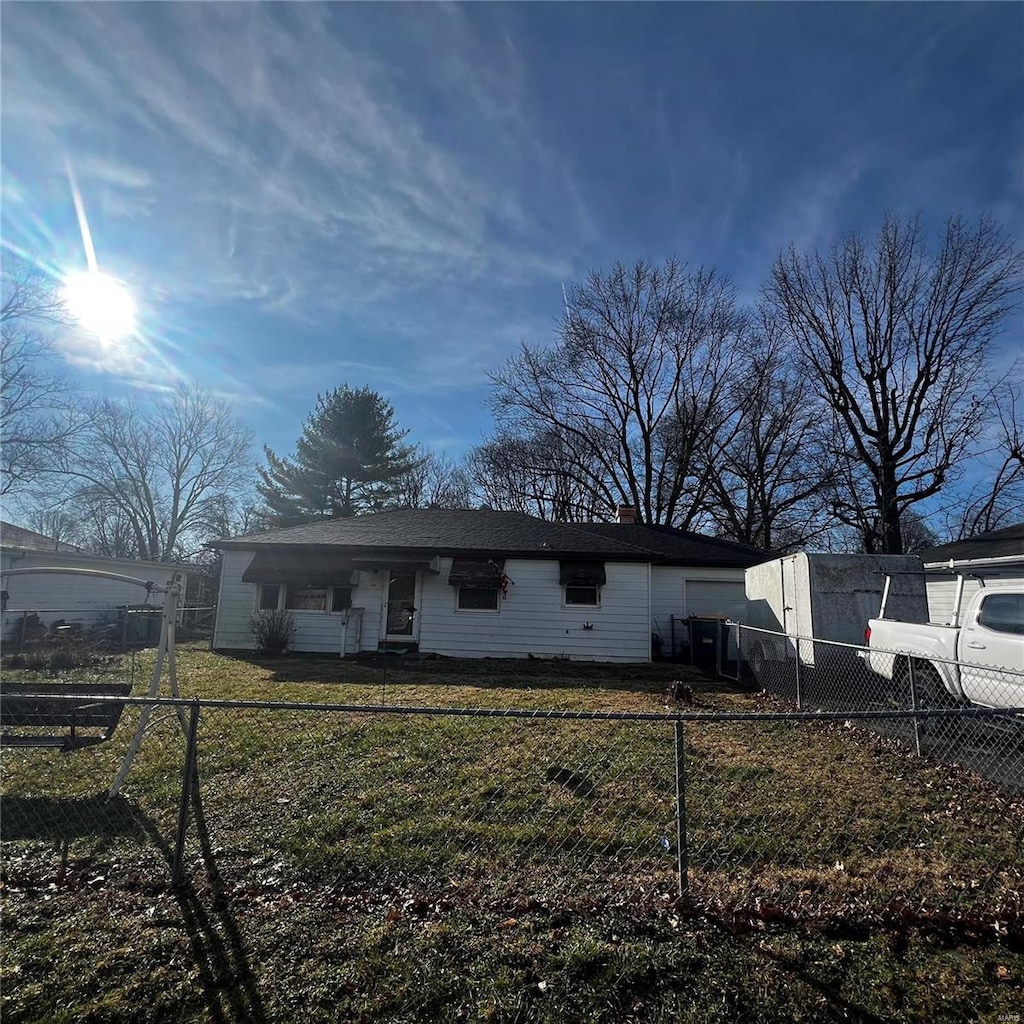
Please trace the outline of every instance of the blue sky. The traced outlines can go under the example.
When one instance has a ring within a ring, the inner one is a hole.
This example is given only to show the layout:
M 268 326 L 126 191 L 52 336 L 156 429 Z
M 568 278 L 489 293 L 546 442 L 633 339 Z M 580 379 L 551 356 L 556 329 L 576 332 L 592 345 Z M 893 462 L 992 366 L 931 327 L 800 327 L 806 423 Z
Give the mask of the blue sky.
M 677 257 L 717 266 L 752 298 L 781 246 L 828 245 L 850 229 L 875 230 L 884 212 L 922 213 L 934 231 L 949 214 L 988 211 L 1024 240 L 1024 4 L 964 4 L 329 5 L 5 3 L 2 27 L 2 239 L 58 272 L 85 264 L 68 178 L 69 165 L 81 191 L 101 267 L 129 282 L 143 312 L 141 337 L 103 349 L 81 336 L 64 338 L 65 359 L 86 390 L 110 393 L 166 387 L 178 377 L 195 377 L 232 399 L 258 439 L 289 452 L 318 391 L 346 382 L 386 393 L 414 440 L 459 453 L 489 429 L 487 376 L 522 342 L 550 342 L 564 284 L 617 259 Z

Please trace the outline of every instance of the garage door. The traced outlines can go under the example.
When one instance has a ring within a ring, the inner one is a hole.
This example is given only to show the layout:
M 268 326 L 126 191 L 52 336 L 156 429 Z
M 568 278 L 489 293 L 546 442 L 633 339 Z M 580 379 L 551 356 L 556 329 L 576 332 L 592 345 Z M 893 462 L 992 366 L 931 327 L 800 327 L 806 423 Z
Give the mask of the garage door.
M 745 596 L 743 581 L 699 580 L 684 580 L 684 616 L 722 616 L 741 619 L 745 608 Z

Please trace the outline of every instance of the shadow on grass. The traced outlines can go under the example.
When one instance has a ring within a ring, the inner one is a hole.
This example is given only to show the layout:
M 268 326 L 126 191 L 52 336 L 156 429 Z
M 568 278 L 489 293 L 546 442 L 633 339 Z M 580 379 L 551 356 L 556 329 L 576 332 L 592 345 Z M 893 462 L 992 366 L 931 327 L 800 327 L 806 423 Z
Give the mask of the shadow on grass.
M 87 797 L 32 797 L 4 796 L 0 802 L 2 811 L 4 840 L 70 840 L 89 837 L 108 839 L 119 837 L 145 838 L 148 832 L 145 816 L 122 797 L 107 802 L 106 794 L 102 793 Z
M 202 898 L 188 886 L 173 891 L 189 941 L 210 1020 L 220 1024 L 267 1021 L 239 927 L 233 918 L 213 857 L 196 778 L 193 794 L 193 814 L 210 885 Z M 28 797 L 6 796 L 1 800 L 3 841 L 30 840 L 58 841 L 61 847 L 61 865 L 58 877 L 63 879 L 67 864 L 69 846 L 74 840 L 98 838 L 104 848 L 125 837 L 141 841 L 150 841 L 166 862 L 169 874 L 174 859 L 171 846 L 154 821 L 122 796 L 108 802 L 105 793 L 87 797 Z
M 830 983 L 817 978 L 806 967 L 796 965 L 790 958 L 782 956 L 765 948 L 763 944 L 750 942 L 749 947 L 754 958 L 758 957 L 772 964 L 783 973 L 797 979 L 817 993 L 827 1007 L 830 1016 L 834 1015 L 834 1019 L 855 1022 L 859 1024 L 884 1024 L 892 1018 L 881 1016 L 855 1003 L 842 995 L 839 983 Z
M 314 654 L 295 653 L 274 658 L 242 652 L 223 653 L 219 656 L 269 671 L 274 682 L 302 684 L 307 683 L 379 685 L 385 677 L 389 685 L 446 686 L 469 686 L 487 689 L 559 689 L 574 687 L 645 693 L 663 693 L 668 683 L 681 679 L 701 693 L 732 693 L 745 689 L 732 681 L 707 674 L 690 665 L 664 661 L 636 664 L 615 664 L 540 658 L 497 658 L 459 659 L 427 654 L 386 654 L 371 652 L 343 659 Z
M 267 1017 L 240 929 L 231 912 L 231 906 L 214 857 L 202 804 L 199 772 L 197 767 L 191 795 L 191 809 L 209 885 L 206 898 L 202 899 L 189 885 L 179 886 L 174 892 L 192 948 L 194 960 L 210 1019 L 218 1024 L 237 1022 L 265 1024 Z M 161 835 L 156 838 L 169 864 L 173 863 L 172 851 Z

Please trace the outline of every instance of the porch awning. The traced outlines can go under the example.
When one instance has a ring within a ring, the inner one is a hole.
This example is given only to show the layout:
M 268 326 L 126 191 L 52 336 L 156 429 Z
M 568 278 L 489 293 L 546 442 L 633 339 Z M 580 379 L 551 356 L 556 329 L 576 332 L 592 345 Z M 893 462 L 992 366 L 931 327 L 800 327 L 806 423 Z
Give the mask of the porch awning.
M 560 565 L 560 584 L 564 586 L 601 586 L 606 584 L 605 562 L 601 561 L 579 561 L 561 560 Z
M 454 558 L 449 577 L 449 585 L 473 589 L 490 589 L 500 587 L 504 569 L 504 558 L 480 559 Z
M 243 582 L 250 583 L 286 584 L 314 587 L 351 585 L 355 566 L 349 553 L 322 551 L 293 551 L 278 549 L 258 550 L 242 577 Z

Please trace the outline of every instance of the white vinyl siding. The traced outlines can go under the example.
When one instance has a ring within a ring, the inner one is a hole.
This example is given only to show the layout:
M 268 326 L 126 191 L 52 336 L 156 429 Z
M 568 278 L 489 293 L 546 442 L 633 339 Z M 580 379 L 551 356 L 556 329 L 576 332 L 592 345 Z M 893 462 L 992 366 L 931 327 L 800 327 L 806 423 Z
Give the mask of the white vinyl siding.
M 448 584 L 451 558 L 440 558 L 439 572 L 421 572 L 416 614 L 419 651 L 458 657 L 535 657 L 601 661 L 646 662 L 650 657 L 652 628 L 661 632 L 668 652 L 669 615 L 683 618 L 689 614 L 733 614 L 735 591 L 742 587 L 743 570 L 650 566 L 646 563 L 605 562 L 607 581 L 600 589 L 598 605 L 566 605 L 558 559 L 507 559 L 503 570 L 510 580 L 506 596 L 499 595 L 497 611 L 460 610 L 457 606 L 457 588 Z M 343 618 L 361 617 L 361 625 L 350 628 L 344 647 L 352 654 L 357 631 L 360 651 L 377 650 L 388 571 L 363 570 L 352 592 L 352 611 L 348 616 L 294 612 L 298 628 L 295 650 L 341 653 Z M 214 647 L 226 649 L 252 649 L 248 622 L 256 608 L 256 587 L 240 580 L 253 553 L 228 549 L 224 554 L 221 598 Z
M 376 622 L 379 617 L 379 586 L 361 585 L 352 589 L 352 609 L 340 612 L 291 610 L 296 623 L 296 633 L 293 643 L 293 650 L 341 655 L 343 641 L 347 653 L 355 653 L 355 639 L 361 632 L 363 648 L 370 644 L 376 648 Z M 229 549 L 223 552 L 220 597 L 213 645 L 215 649 L 252 650 L 254 646 L 249 624 L 251 618 L 257 611 L 258 585 L 242 582 L 242 576 L 254 556 L 254 552 Z M 374 601 L 374 611 L 363 614 L 356 609 L 364 606 L 365 598 Z M 361 628 L 354 624 L 348 631 L 345 625 L 362 616 Z M 359 574 L 361 579 L 374 576 L 365 572 Z
M 706 616 L 737 615 L 745 604 L 743 596 L 744 568 L 700 568 L 665 566 L 651 566 L 651 581 L 652 630 L 662 638 L 662 650 L 667 655 L 671 650 L 673 616 L 678 620 L 694 615 Z M 686 635 L 686 626 L 677 621 L 675 627 L 677 653 L 684 644 L 682 637 Z
M 456 610 L 453 589 L 446 582 L 451 559 L 442 559 L 441 574 L 424 573 L 420 615 L 419 651 L 464 657 L 565 657 L 577 660 L 647 662 L 650 650 L 650 620 L 647 564 L 606 562 L 607 583 L 601 588 L 601 606 L 564 606 L 558 560 L 507 559 L 503 570 L 510 581 L 506 598 L 499 597 L 498 613 L 476 614 Z
M 953 616 L 957 584 L 955 576 L 945 573 L 939 576 L 926 575 L 926 583 L 929 620 L 937 624 L 951 624 Z M 1024 569 L 1008 570 L 990 570 L 968 567 L 963 568 L 964 573 L 976 572 L 991 585 L 1003 586 L 1005 584 L 1024 586 Z M 978 579 L 965 578 L 961 606 L 961 611 L 972 597 L 982 586 Z

